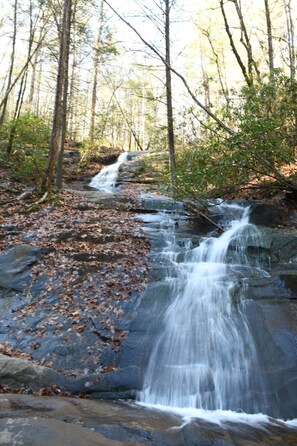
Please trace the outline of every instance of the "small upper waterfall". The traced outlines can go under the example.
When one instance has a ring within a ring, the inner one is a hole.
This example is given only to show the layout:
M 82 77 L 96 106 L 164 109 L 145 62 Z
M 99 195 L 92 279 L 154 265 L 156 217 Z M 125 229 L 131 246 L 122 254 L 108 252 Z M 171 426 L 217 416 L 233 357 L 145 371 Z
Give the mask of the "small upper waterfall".
M 143 390 L 139 396 L 140 403 L 185 408 L 197 408 L 209 410 L 230 410 L 251 413 L 266 412 L 266 402 L 262 392 L 264 384 L 257 367 L 257 351 L 244 309 L 246 304 L 245 297 L 246 277 L 264 277 L 268 275 L 251 255 L 248 248 L 261 246 L 261 233 L 255 226 L 249 223 L 248 209 L 238 205 L 220 205 L 220 211 L 224 214 L 221 222 L 227 230 L 219 237 L 211 236 L 202 239 L 198 247 L 181 246 L 176 243 L 174 232 L 175 226 L 168 216 L 164 221 L 167 242 L 162 254 L 165 263 L 170 264 L 172 273 L 167 279 L 171 292 L 171 301 L 161 321 L 161 334 L 153 349 L 145 377 Z
M 125 152 L 120 155 L 115 163 L 111 165 L 105 167 L 90 181 L 90 186 L 102 191 L 107 192 L 114 192 L 117 179 L 118 175 L 119 167 L 126 161 L 129 153 Z

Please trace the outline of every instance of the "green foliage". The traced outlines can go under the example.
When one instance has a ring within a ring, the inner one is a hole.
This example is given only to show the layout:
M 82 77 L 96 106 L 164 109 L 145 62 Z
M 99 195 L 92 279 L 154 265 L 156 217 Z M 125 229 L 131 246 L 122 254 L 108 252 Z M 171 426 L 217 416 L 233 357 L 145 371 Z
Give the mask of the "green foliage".
M 286 186 L 290 185 L 281 172 L 281 166 L 295 162 L 295 158 L 297 127 L 297 83 L 279 73 L 275 73 L 275 77 L 243 90 L 239 102 L 230 111 L 235 131 L 233 135 L 223 137 L 217 132 L 207 133 L 191 147 L 177 153 L 177 169 L 178 193 L 182 196 L 197 196 L 203 194 L 215 194 L 239 187 L 251 180 L 261 179 L 265 176 L 271 177 Z
M 1 155 L 10 165 L 12 169 L 12 173 L 15 178 L 30 180 L 37 182 L 42 178 L 47 156 L 50 131 L 48 127 L 40 117 L 28 114 L 4 124 L 0 132 L 0 145 Z
M 169 163 L 169 159 L 167 150 L 160 149 L 153 152 L 142 153 L 142 156 L 135 158 L 134 164 L 135 168 L 134 172 L 138 179 L 149 186 L 152 185 L 157 185 L 159 190 L 163 192 L 168 192 L 170 188 L 170 180 Z
M 243 105 L 239 117 L 239 128 L 237 145 L 243 147 L 248 148 L 249 158 L 252 162 L 253 170 L 258 171 L 257 166 L 262 168 L 266 165 L 265 173 L 271 174 L 274 169 L 278 169 L 285 163 L 289 163 L 294 161 L 294 144 L 296 144 L 297 108 L 296 100 L 297 94 L 297 83 L 279 74 L 270 81 L 243 91 Z

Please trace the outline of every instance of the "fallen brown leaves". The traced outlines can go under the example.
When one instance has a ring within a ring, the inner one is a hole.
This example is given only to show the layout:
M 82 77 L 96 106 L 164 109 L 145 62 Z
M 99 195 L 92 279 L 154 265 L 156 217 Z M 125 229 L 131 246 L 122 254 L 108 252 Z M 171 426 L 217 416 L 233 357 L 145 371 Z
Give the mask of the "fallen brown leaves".
M 111 365 L 100 366 L 100 353 L 105 348 L 109 348 L 114 352 L 118 351 L 126 334 L 124 329 L 118 328 L 125 317 L 126 303 L 134 300 L 136 295 L 143 289 L 146 280 L 148 241 L 142 233 L 139 223 L 129 211 L 129 205 L 105 209 L 99 204 L 89 203 L 86 198 L 70 192 L 59 195 L 59 204 L 43 203 L 38 210 L 28 213 L 26 203 L 14 202 L 2 207 L 2 213 L 0 217 L 0 250 L 6 250 L 14 245 L 23 244 L 41 247 L 43 258 L 32 267 L 32 280 L 17 304 L 14 304 L 2 338 L 0 335 L 0 352 L 12 356 L 31 358 L 41 364 L 49 364 L 69 374 L 77 375 L 89 372 L 108 371 Z M 71 355 L 70 346 L 81 351 L 75 368 L 72 361 L 64 359 L 67 355 Z M 50 338 L 64 347 L 60 353 L 50 348 Z M 135 199 L 135 192 L 127 191 L 126 196 Z M 44 345 L 49 345 L 48 353 L 44 353 Z M 20 351 L 18 345 L 22 346 Z

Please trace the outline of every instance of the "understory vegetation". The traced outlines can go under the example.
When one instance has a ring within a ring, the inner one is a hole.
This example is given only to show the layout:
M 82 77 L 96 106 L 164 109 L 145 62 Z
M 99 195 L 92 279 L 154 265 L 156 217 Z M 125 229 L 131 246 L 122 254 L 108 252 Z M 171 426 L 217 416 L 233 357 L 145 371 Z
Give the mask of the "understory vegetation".
M 215 196 L 236 191 L 249 185 L 256 185 L 265 182 L 267 188 L 271 187 L 289 190 L 295 190 L 297 185 L 293 167 L 295 162 L 296 152 L 297 118 L 297 83 L 279 73 L 275 73 L 275 78 L 262 81 L 256 85 L 242 89 L 240 96 L 233 100 L 227 109 L 217 110 L 218 115 L 227 121 L 233 132 L 228 134 L 208 121 L 200 137 L 192 141 L 186 146 L 177 146 L 176 155 L 177 197 L 195 198 L 203 196 Z M 141 161 L 143 171 L 150 175 L 155 172 L 154 178 L 164 187 L 164 183 L 169 185 L 168 162 L 164 164 L 164 151 L 155 156 Z M 163 162 L 159 162 L 161 154 L 163 152 Z
M 224 194 L 244 187 L 248 184 L 269 180 L 273 186 L 288 189 L 296 189 L 296 180 L 282 172 L 282 167 L 294 164 L 296 152 L 297 118 L 297 83 L 278 72 L 274 77 L 249 87 L 243 88 L 239 96 L 229 103 L 229 107 L 215 111 L 232 128 L 232 134 L 228 134 L 206 119 L 198 138 L 191 141 L 186 145 L 177 144 L 176 157 L 177 197 L 193 198 Z M 37 116 L 28 114 L 4 124 L 1 131 L 1 161 L 9 166 L 15 179 L 34 181 L 38 185 L 42 179 L 50 134 L 50 129 L 44 120 Z M 151 151 L 151 155 L 138 161 L 139 174 L 143 176 L 151 176 L 163 191 L 168 191 L 170 183 L 169 166 L 166 145 L 160 145 L 159 149 Z M 87 141 L 77 147 L 80 157 L 80 162 L 86 164 L 98 158 L 106 149 Z M 114 148 L 111 152 L 120 153 L 121 149 Z
M 39 184 L 44 174 L 44 170 L 48 152 L 48 148 L 50 133 L 50 128 L 43 119 L 35 115 L 28 114 L 12 120 L 4 124 L 0 132 L 0 155 L 1 163 L 11 170 L 12 178 L 19 180 L 24 180 Z

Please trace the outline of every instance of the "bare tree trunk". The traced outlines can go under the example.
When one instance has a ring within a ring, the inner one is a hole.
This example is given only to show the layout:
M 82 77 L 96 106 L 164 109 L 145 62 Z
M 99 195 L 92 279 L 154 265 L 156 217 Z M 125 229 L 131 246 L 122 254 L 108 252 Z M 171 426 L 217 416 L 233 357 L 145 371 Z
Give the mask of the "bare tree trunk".
M 68 118 L 69 122 L 68 127 L 68 137 L 71 142 L 73 142 L 76 140 L 76 136 L 77 98 L 78 87 L 77 60 L 77 52 L 76 37 L 77 33 L 76 24 L 76 17 L 78 0 L 74 0 L 73 4 L 72 13 L 72 37 L 72 53 L 71 74 L 69 77 L 68 113 Z M 67 69 L 70 70 L 70 67 Z
M 97 86 L 99 66 L 100 55 L 100 51 L 102 43 L 102 38 L 104 22 L 104 2 L 105 1 L 101 0 L 100 7 L 100 18 L 98 34 L 96 44 L 94 50 L 94 54 L 93 71 L 94 73 L 92 90 L 91 109 L 90 129 L 89 136 L 92 145 L 94 141 L 95 121 L 96 110 L 97 94 Z
M 24 96 L 26 88 L 28 76 L 28 65 L 22 76 L 17 100 L 16 104 L 13 119 L 19 119 L 24 99 Z M 32 16 L 33 12 L 32 0 L 30 0 L 30 29 L 28 47 L 28 51 L 27 60 L 29 60 L 31 54 L 34 37 L 34 28 Z M 9 135 L 9 139 L 6 150 L 8 155 L 11 153 L 15 134 L 16 126 L 17 125 L 13 124 L 10 129 Z
M 42 56 L 39 62 L 39 68 L 37 73 L 36 84 L 37 82 L 36 92 L 34 91 L 35 100 L 34 103 L 34 113 L 37 115 L 39 115 L 40 105 L 40 96 L 42 79 L 43 67 L 43 63 Z
M 143 151 L 144 149 L 141 144 L 141 142 L 136 132 L 133 127 L 133 122 L 131 122 L 127 116 L 115 94 L 115 92 L 113 96 L 122 115 L 125 121 L 128 126 L 131 136 L 133 136 L 136 146 L 139 151 Z
M 36 53 L 35 56 L 34 60 L 31 65 L 32 66 L 32 70 L 30 86 L 29 97 L 28 101 L 32 108 L 34 97 L 35 88 L 36 80 L 36 71 L 38 63 L 38 53 Z
M 285 11 L 286 17 L 287 37 L 288 43 L 289 63 L 291 86 L 291 99 L 293 106 L 293 110 L 292 110 L 294 122 L 294 130 L 292 138 L 292 145 L 296 148 L 297 132 L 297 96 L 296 73 L 296 57 L 294 25 L 292 15 L 291 0 L 283 0 Z M 296 155 L 296 149 L 295 152 Z
M 169 155 L 170 168 L 171 180 L 171 185 L 173 194 L 175 193 L 176 187 L 176 177 L 175 152 L 174 129 L 173 107 L 172 98 L 172 87 L 171 70 L 170 37 L 170 0 L 165 0 L 165 57 L 166 65 L 165 63 L 166 86 L 166 95 L 167 117 L 167 132 Z
M 2 101 L 0 105 L 1 108 L 2 106 L 2 111 L 0 117 L 0 129 L 2 126 L 5 118 L 8 100 L 9 94 L 11 90 L 12 77 L 15 59 L 16 36 L 17 34 L 17 16 L 18 0 L 15 0 L 14 5 L 14 12 L 13 27 L 12 46 L 11 59 L 9 71 L 8 75 L 6 92 Z
M 69 77 L 69 101 L 68 99 L 69 105 L 68 109 L 69 115 L 69 124 L 68 133 L 70 141 L 74 142 L 76 139 L 76 121 L 77 113 L 76 115 L 77 109 L 77 94 L 78 90 L 77 86 L 78 80 L 77 69 L 76 71 L 77 65 L 77 53 L 75 45 L 75 40 L 72 45 L 74 45 L 72 57 L 71 75 Z M 75 30 L 72 31 L 75 37 Z
M 42 185 L 42 191 L 45 192 L 49 190 L 53 182 L 55 165 L 58 151 L 59 151 L 59 157 L 58 162 L 62 164 L 65 133 L 64 130 L 65 122 L 63 123 L 65 116 L 64 111 L 66 106 L 67 92 L 65 89 L 68 83 L 67 78 L 68 63 L 71 25 L 71 12 L 72 0 L 64 0 L 62 25 L 60 45 L 58 72 L 56 90 L 54 111 L 52 129 L 49 150 L 49 156 L 45 174 Z
M 267 30 L 268 48 L 268 56 L 269 64 L 270 78 L 272 79 L 274 76 L 274 57 L 273 44 L 272 27 L 270 13 L 269 5 L 268 0 L 264 0 L 265 8 L 265 14 Z
M 142 36 L 135 27 L 134 27 L 111 6 L 107 0 L 103 0 L 109 7 L 119 18 L 122 21 L 131 29 L 134 31 L 134 32 L 145 45 L 161 60 L 164 65 L 169 67 L 170 71 L 173 73 L 181 80 L 193 101 L 213 119 L 218 125 L 221 128 L 229 134 L 232 135 L 237 134 L 232 129 L 225 125 L 223 121 L 216 116 L 210 109 L 204 106 L 193 92 L 185 78 L 185 77 L 171 66 L 167 64 L 166 59 L 158 50 L 155 46 L 150 43 L 145 39 Z
M 242 12 L 240 3 L 236 0 L 230 0 L 233 1 L 236 9 L 237 14 L 239 19 L 241 32 L 241 38 L 240 40 L 242 44 L 246 50 L 247 54 L 248 71 L 250 80 L 253 81 L 253 69 L 254 69 L 258 77 L 260 76 L 260 72 L 259 71 L 256 63 L 254 60 L 253 56 L 252 47 L 247 30 L 245 24 Z
M 238 51 L 235 44 L 230 28 L 227 18 L 224 5 L 224 0 L 220 0 L 220 6 L 224 21 L 226 33 L 227 33 L 232 51 L 236 59 L 241 70 L 245 80 L 248 86 L 252 86 L 252 80 L 250 77 L 245 65 L 242 60 Z
M 4 97 L 0 103 L 0 109 L 4 107 L 5 103 L 7 103 L 10 93 L 17 83 L 22 76 L 23 76 L 36 53 L 37 53 L 41 46 L 47 33 L 45 30 L 41 35 L 40 39 L 37 44 L 37 45 L 30 55 L 20 71 L 16 77 L 13 82 L 11 82 L 9 87 L 6 92 Z
M 67 129 L 67 114 L 68 108 L 67 110 L 68 96 L 68 83 L 69 78 L 68 74 L 69 64 L 69 53 L 70 39 L 70 35 L 66 36 L 69 40 L 67 43 L 68 53 L 66 54 L 65 67 L 65 74 L 63 91 L 62 106 L 61 132 L 60 144 L 57 149 L 56 172 L 56 185 L 58 189 L 62 189 L 63 181 L 63 169 L 64 151 L 64 147 L 66 139 Z
M 296 58 L 295 39 L 295 35 L 294 24 L 292 16 L 292 13 L 291 0 L 285 1 L 287 0 L 283 0 L 285 10 L 286 18 L 287 35 L 288 43 L 289 62 L 290 66 L 290 76 L 291 80 L 295 80 L 296 72 Z
M 145 95 L 144 86 L 142 83 L 142 89 L 141 108 L 141 127 L 142 141 L 142 145 L 144 151 L 146 148 L 146 108 Z
M 211 35 L 209 30 L 204 30 L 203 33 L 207 38 L 213 54 L 214 55 L 217 72 L 219 81 L 221 88 L 221 90 L 225 98 L 227 105 L 229 105 L 230 101 L 228 87 L 223 75 L 222 70 L 222 64 L 219 59 L 219 56 L 217 52 L 214 47 L 213 43 L 211 39 Z

